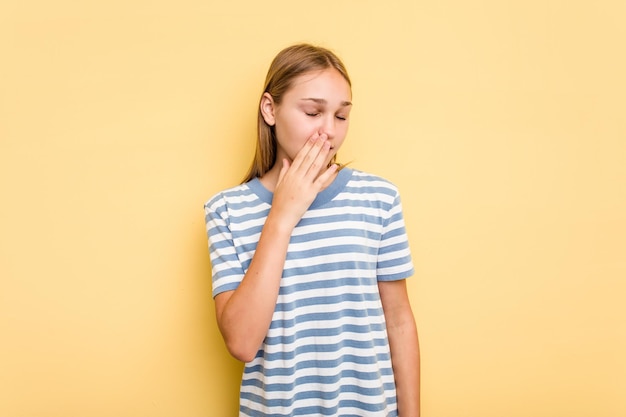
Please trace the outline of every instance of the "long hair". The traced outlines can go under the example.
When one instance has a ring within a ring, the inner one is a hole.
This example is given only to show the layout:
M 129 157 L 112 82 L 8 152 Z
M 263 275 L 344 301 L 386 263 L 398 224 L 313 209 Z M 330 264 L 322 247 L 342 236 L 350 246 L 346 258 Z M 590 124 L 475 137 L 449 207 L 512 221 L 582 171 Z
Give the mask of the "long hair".
M 334 68 L 343 76 L 351 87 L 351 82 L 344 64 L 333 52 L 325 48 L 307 44 L 297 44 L 286 48 L 279 52 L 270 65 L 266 78 L 261 100 L 264 93 L 269 93 L 276 104 L 280 103 L 285 93 L 290 89 L 295 78 L 308 72 Z M 251 165 L 242 183 L 247 182 L 257 177 L 261 177 L 271 169 L 276 161 L 277 144 L 274 126 L 269 126 L 265 121 L 262 115 L 259 102 L 257 129 L 257 139 L 255 155 Z

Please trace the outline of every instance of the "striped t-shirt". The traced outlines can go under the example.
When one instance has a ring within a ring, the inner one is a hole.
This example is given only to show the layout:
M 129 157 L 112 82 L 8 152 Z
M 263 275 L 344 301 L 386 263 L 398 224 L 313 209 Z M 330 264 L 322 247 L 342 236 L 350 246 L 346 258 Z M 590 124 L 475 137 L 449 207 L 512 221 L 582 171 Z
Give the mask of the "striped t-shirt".
M 294 230 L 290 240 L 278 297 L 270 328 L 254 359 L 245 365 L 240 392 L 240 416 L 349 416 L 388 417 L 397 415 L 396 393 L 384 316 L 378 290 L 378 282 L 404 279 L 414 274 L 398 190 L 393 184 L 377 176 L 346 168 L 340 171 L 332 184 L 319 194 Z M 237 288 L 249 267 L 264 223 L 270 209 L 273 195 L 256 179 L 219 193 L 204 204 L 213 278 L 213 296 Z

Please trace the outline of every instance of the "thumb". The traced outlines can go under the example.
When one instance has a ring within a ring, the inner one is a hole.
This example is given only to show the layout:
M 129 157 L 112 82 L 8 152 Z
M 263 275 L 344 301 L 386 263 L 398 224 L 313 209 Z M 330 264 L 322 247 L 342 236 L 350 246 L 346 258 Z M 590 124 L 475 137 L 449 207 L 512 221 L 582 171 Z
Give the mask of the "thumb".
M 284 177 L 290 166 L 290 165 L 287 159 L 285 157 L 282 161 L 282 165 L 281 169 L 279 173 L 278 182 L 277 180 L 277 185 L 281 183 Z

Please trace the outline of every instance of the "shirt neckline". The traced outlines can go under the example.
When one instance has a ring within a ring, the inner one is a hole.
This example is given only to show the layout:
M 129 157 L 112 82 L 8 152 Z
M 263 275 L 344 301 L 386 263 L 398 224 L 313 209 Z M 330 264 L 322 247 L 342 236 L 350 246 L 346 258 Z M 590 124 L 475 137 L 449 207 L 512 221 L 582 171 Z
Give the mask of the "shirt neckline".
M 338 172 L 336 177 L 331 184 L 317 195 L 310 208 L 316 208 L 322 206 L 333 199 L 338 194 L 342 191 L 352 176 L 353 170 L 349 168 L 345 167 Z M 255 178 L 246 183 L 246 184 L 261 200 L 271 205 L 273 198 L 273 192 L 271 192 L 260 182 L 259 178 Z

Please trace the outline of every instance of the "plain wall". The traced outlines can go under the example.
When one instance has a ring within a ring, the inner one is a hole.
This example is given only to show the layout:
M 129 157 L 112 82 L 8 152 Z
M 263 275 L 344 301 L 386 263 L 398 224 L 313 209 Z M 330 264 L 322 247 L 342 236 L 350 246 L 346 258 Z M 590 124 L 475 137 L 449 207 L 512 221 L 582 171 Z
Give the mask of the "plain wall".
M 351 131 L 339 157 L 356 168 L 384 176 L 399 185 L 417 273 L 408 284 L 421 338 L 424 417 L 626 416 L 626 118 L 625 1 L 374 1 L 262 2 L 117 0 L 106 2 L 4 0 L 0 10 L 0 417 L 236 416 L 241 365 L 228 356 L 215 323 L 202 203 L 216 192 L 240 182 L 253 154 L 257 103 L 267 67 L 275 54 L 290 43 L 306 41 L 331 47 L 343 58 L 354 80 Z

